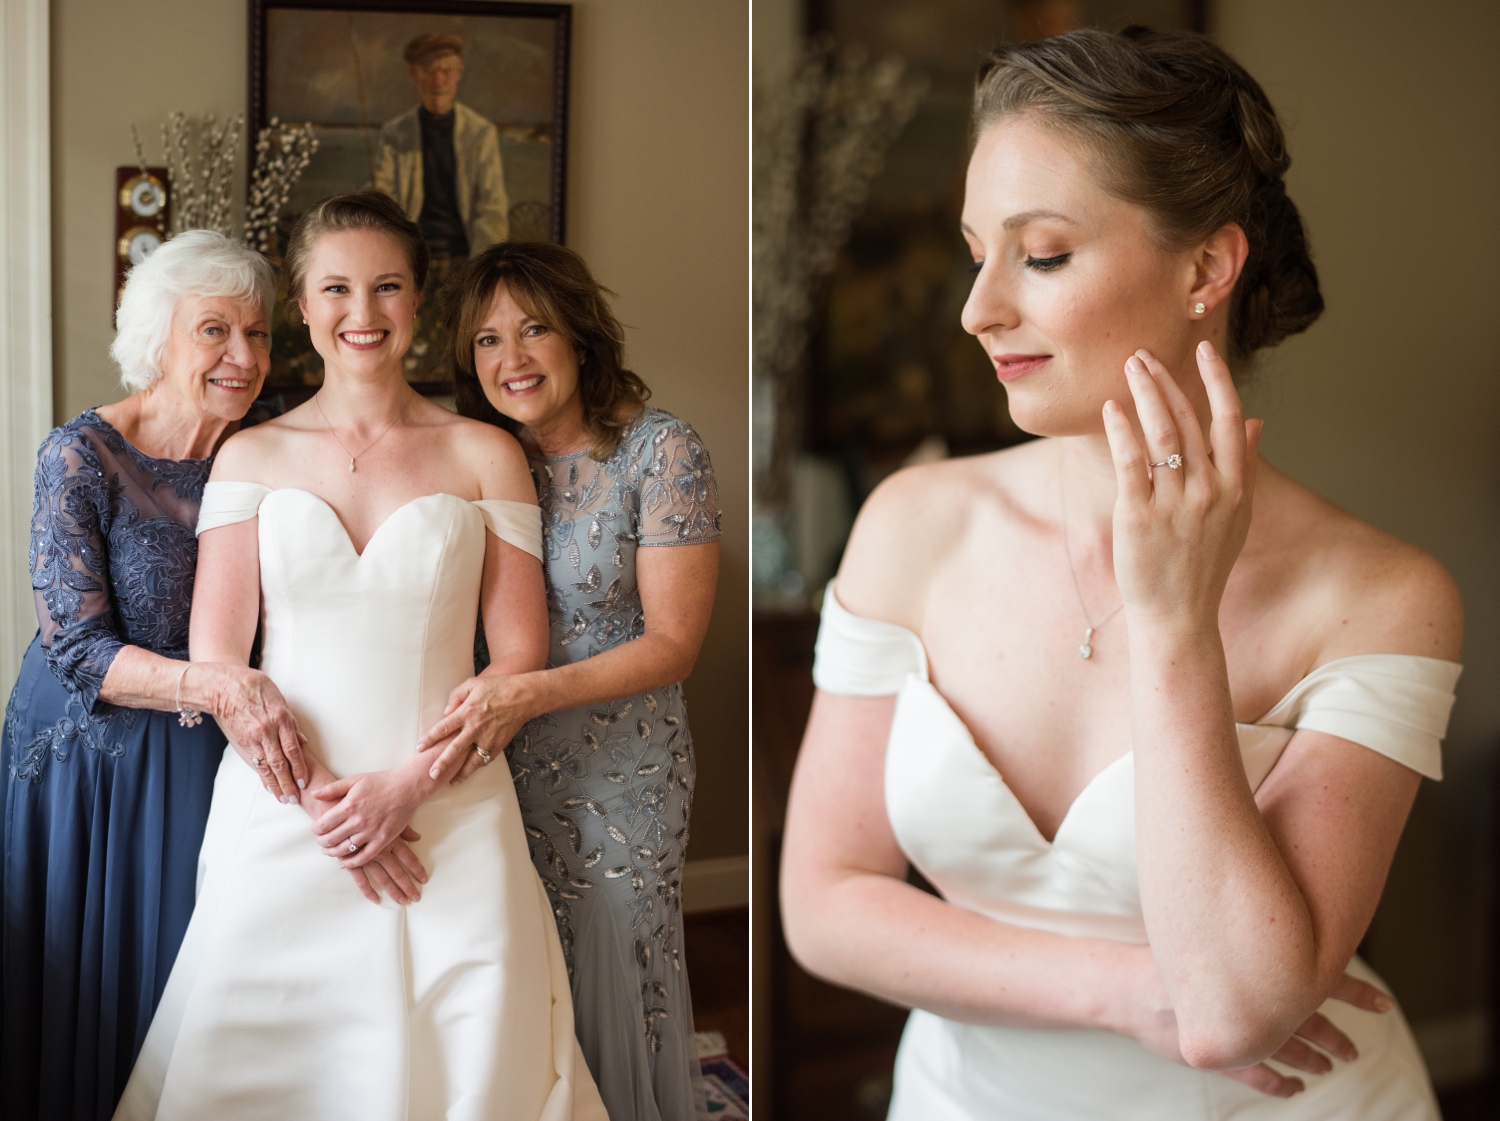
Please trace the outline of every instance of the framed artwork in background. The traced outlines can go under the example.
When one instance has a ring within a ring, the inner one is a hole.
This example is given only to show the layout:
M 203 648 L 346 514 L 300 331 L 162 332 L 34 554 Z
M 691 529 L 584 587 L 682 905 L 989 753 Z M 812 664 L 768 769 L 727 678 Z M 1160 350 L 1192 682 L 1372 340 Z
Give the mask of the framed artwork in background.
M 280 214 L 271 255 L 278 256 L 295 221 L 316 202 L 331 195 L 376 187 L 393 196 L 420 228 L 433 256 L 411 349 L 404 360 L 408 378 L 420 392 L 438 396 L 452 391 L 440 340 L 439 291 L 465 260 L 501 240 L 564 240 L 568 72 L 571 6 L 564 4 L 490 2 L 486 0 L 249 0 L 249 142 L 271 121 L 312 125 L 319 146 Z M 322 365 L 304 327 L 291 323 L 283 300 L 277 311 L 267 394 L 281 393 L 292 404 L 321 385 Z

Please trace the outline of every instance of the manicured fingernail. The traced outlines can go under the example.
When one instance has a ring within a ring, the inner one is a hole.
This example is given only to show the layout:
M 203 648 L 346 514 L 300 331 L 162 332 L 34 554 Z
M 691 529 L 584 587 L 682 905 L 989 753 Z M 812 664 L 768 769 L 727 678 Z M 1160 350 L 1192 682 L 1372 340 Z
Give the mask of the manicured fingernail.
M 1118 404 L 1113 399 L 1107 400 L 1104 407 L 1106 412 L 1113 414 L 1120 414 L 1122 410 Z
M 1139 357 L 1133 356 L 1125 363 L 1127 371 L 1138 374 L 1143 375 L 1148 373 L 1148 369 Z
M 1205 359 L 1213 358 L 1215 352 L 1211 343 L 1207 339 L 1200 342 L 1197 349 L 1199 356 Z
M 1394 1006 L 1392 999 L 1382 992 L 1376 994 L 1372 1001 L 1376 1011 L 1383 1013 L 1390 1011 Z
M 301 780 L 297 780 L 297 786 L 301 789 L 306 789 L 306 784 L 305 780 Z

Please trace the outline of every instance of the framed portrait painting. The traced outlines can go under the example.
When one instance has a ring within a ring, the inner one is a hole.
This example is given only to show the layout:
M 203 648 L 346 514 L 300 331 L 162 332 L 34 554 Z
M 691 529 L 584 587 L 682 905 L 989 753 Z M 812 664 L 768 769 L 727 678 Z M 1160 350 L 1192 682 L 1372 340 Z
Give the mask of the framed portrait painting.
M 571 6 L 564 4 L 491 2 L 487 0 L 250 0 L 249 118 L 251 139 L 274 118 L 284 124 L 311 125 L 318 146 L 279 216 L 272 254 L 278 255 L 295 221 L 322 197 L 374 187 L 391 195 L 420 228 L 432 260 L 405 366 L 409 380 L 424 394 L 450 393 L 438 298 L 444 284 L 467 259 L 499 240 L 564 240 L 568 66 Z M 279 308 L 267 390 L 295 398 L 321 383 L 322 365 L 305 328 L 290 321 Z

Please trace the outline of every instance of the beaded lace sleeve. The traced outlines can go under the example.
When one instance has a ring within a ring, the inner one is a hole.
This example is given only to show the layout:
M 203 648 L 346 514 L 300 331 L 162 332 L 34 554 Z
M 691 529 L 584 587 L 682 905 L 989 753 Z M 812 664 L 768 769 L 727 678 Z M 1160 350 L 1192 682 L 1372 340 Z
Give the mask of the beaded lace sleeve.
M 720 539 L 722 515 L 714 470 L 706 447 L 692 426 L 663 413 L 663 422 L 643 433 L 639 444 L 631 447 L 640 482 L 636 529 L 639 545 L 648 547 L 703 543 Z
M 98 453 L 77 429 L 65 426 L 54 430 L 39 448 L 30 534 L 29 560 L 36 609 L 47 662 L 55 676 L 81 699 L 87 712 L 93 712 L 104 679 L 118 651 L 127 644 L 119 633 L 108 577 L 107 537 L 112 508 L 110 485 Z

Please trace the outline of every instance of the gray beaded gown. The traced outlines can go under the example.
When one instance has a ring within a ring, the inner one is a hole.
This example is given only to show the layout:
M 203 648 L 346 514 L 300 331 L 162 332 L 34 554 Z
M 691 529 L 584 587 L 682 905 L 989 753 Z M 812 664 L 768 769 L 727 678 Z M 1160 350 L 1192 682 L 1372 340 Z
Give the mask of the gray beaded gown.
M 691 1001 L 682 950 L 681 881 L 696 765 L 680 683 L 606 703 L 551 713 L 532 721 L 509 747 L 508 754 L 532 855 L 552 903 L 572 982 L 576 1033 L 612 1121 L 685 1121 L 707 1115 L 693 1035 Z M 644 617 L 636 578 L 637 550 L 715 542 L 722 531 L 717 490 L 709 455 L 692 427 L 659 409 L 645 409 L 606 462 L 595 462 L 587 452 L 530 460 L 543 516 L 551 639 L 549 666 L 572 664 L 643 635 Z

